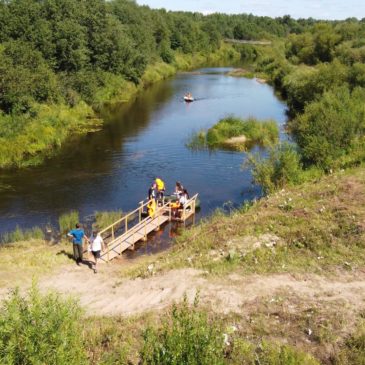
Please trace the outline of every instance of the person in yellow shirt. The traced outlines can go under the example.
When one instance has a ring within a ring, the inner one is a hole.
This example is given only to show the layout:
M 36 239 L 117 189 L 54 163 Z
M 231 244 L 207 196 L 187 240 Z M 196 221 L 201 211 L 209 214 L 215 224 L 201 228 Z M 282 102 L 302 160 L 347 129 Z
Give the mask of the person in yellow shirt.
M 156 176 L 155 181 L 157 189 L 157 199 L 162 200 L 164 195 L 165 189 L 165 184 L 163 180 L 161 178 L 157 177 Z
M 156 210 L 156 201 L 153 199 L 151 199 L 147 206 L 147 209 L 149 217 L 153 218 Z

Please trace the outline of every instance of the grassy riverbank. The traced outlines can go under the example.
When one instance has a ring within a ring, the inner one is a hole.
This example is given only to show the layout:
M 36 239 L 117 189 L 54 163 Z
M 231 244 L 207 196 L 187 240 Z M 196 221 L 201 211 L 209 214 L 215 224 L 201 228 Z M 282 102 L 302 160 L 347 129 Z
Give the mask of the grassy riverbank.
M 147 256 L 128 263 L 116 261 L 100 268 L 100 274 L 95 275 L 86 267 L 77 267 L 69 257 L 71 245 L 50 246 L 38 240 L 2 246 L 1 287 L 6 288 L 29 285 L 32 277 L 37 276 L 42 288 L 54 288 L 68 294 L 80 295 L 84 310 L 91 308 L 108 316 L 82 315 L 82 348 L 85 364 L 136 364 L 141 360 L 157 356 L 159 346 L 165 346 L 167 353 L 180 346 L 181 353 L 189 354 L 190 339 L 183 334 L 186 328 L 194 328 L 195 347 L 201 345 L 199 338 L 210 338 L 213 354 L 201 353 L 213 364 L 253 364 L 258 357 L 261 363 L 274 364 L 341 364 L 358 365 L 365 354 L 361 343 L 363 337 L 362 270 L 365 264 L 364 243 L 365 202 L 363 193 L 365 186 L 365 168 L 361 167 L 323 177 L 313 182 L 277 192 L 255 203 L 246 205 L 228 215 L 219 212 L 199 225 L 183 232 L 171 249 L 153 257 Z M 181 304 L 174 310 L 163 302 L 171 296 L 177 298 L 174 294 L 185 281 L 189 282 L 185 287 L 190 301 L 199 286 L 201 291 L 199 305 L 195 309 Z M 129 315 L 118 315 L 118 302 L 122 312 Z

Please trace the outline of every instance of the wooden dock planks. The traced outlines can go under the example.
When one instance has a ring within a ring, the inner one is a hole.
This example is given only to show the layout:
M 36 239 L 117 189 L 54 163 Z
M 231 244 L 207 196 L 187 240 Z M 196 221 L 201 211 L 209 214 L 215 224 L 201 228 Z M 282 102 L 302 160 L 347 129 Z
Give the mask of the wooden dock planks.
M 163 224 L 169 220 L 169 216 L 165 215 L 159 215 L 153 218 L 147 218 L 139 223 L 135 226 L 108 244 L 108 249 L 101 254 L 101 260 L 107 262 L 119 255 L 139 241 L 145 239 L 148 234 L 157 229 Z
M 173 220 L 184 222 L 196 213 L 196 201 L 199 194 L 196 194 L 184 204 L 183 208 L 179 210 L 180 216 L 175 218 L 172 214 L 171 202 L 163 202 L 162 205 L 157 207 L 153 218 L 150 217 L 142 218 L 144 212 L 148 207 L 151 200 L 140 202 L 140 206 L 132 212 L 126 215 L 106 228 L 99 232 L 102 236 L 107 247 L 105 251 L 101 253 L 101 262 L 107 262 L 120 255 L 126 250 L 130 248 L 134 248 L 135 243 L 141 240 L 147 240 L 147 236 L 152 232 L 168 221 Z

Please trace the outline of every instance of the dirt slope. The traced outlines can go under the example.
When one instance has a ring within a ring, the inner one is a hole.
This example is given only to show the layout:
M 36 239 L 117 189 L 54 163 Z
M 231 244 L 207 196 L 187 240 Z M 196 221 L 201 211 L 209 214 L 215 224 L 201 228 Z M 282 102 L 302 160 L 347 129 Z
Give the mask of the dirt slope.
M 200 302 L 213 308 L 216 311 L 224 313 L 235 312 L 242 313 L 249 309 L 251 304 L 263 299 L 268 300 L 278 295 L 288 297 L 299 298 L 303 302 L 332 302 L 337 305 L 346 306 L 349 313 L 363 307 L 365 299 L 365 274 L 360 271 L 336 277 L 326 278 L 314 275 L 295 276 L 288 274 L 281 274 L 266 276 L 253 275 L 246 277 L 234 274 L 223 278 L 206 278 L 203 272 L 192 269 L 175 270 L 145 279 L 118 279 L 117 272 L 114 266 L 101 266 L 101 272 L 95 275 L 85 267 L 71 266 L 51 276 L 42 279 L 39 284 L 42 290 L 52 289 L 65 294 L 72 294 L 79 297 L 81 304 L 90 315 L 131 315 L 151 310 L 159 310 L 174 302 L 182 299 L 185 293 L 191 301 L 199 291 Z

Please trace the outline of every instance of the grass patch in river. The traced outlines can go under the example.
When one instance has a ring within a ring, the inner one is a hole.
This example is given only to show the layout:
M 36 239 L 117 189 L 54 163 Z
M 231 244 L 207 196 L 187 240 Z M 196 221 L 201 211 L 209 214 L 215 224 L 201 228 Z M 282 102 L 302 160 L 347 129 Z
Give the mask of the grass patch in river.
M 271 146 L 277 143 L 279 139 L 279 129 L 276 122 L 273 120 L 268 120 L 260 121 L 252 117 L 245 120 L 233 116 L 229 116 L 221 120 L 211 128 L 206 131 L 205 130 L 201 130 L 193 134 L 192 135 L 187 143 L 187 147 L 196 150 L 208 148 L 211 149 L 216 149 L 218 148 L 239 151 L 243 151 L 251 148 L 256 145 L 259 145 L 264 147 Z

